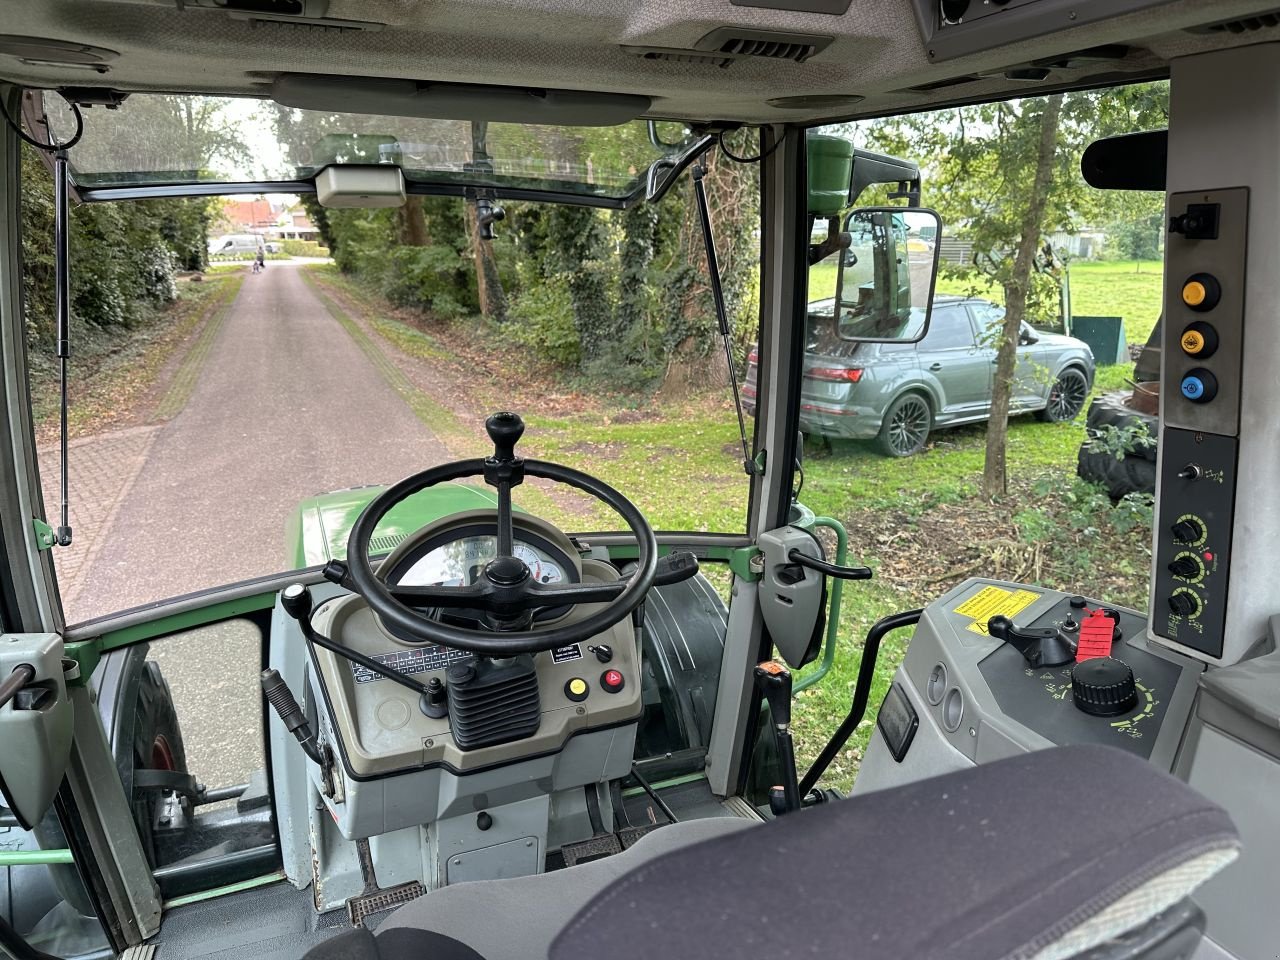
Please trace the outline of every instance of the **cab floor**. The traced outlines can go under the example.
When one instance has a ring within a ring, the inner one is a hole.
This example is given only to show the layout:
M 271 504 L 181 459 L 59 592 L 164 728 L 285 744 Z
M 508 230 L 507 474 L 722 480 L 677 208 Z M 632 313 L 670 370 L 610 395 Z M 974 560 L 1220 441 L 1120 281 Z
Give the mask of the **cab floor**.
M 263 960 L 300 960 L 310 948 L 349 928 L 345 910 L 316 914 L 310 889 L 298 890 L 283 880 L 273 885 L 232 894 L 203 903 L 189 904 L 166 911 L 161 932 L 147 945 L 155 945 L 154 960 Z M 712 794 L 705 780 L 663 788 L 659 794 L 680 820 L 734 815 Z M 633 826 L 665 823 L 663 814 L 646 794 L 640 793 L 623 799 L 627 816 Z M 367 924 L 374 930 L 390 911 L 370 917 Z

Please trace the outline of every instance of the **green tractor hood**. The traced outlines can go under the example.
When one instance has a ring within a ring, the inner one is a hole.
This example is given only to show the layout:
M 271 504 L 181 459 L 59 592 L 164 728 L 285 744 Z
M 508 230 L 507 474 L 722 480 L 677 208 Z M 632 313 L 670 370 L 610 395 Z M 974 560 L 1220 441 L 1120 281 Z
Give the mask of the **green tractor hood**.
M 328 560 L 345 558 L 350 532 L 362 510 L 386 488 L 382 486 L 363 486 L 329 493 L 306 499 L 292 512 L 286 524 L 286 546 L 289 562 L 294 569 L 325 564 Z M 378 525 L 370 542 L 370 555 L 382 555 L 391 551 L 409 535 L 423 526 L 444 516 L 462 511 L 496 507 L 496 496 L 487 489 L 462 483 L 452 483 L 434 487 L 414 495 L 392 509 Z

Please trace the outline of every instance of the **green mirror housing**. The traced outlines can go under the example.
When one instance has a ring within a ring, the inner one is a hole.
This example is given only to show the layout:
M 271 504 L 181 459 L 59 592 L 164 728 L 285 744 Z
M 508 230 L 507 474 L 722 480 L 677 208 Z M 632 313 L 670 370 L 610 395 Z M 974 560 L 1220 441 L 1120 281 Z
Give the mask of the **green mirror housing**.
M 806 142 L 808 198 L 807 211 L 809 215 L 819 218 L 836 218 L 847 204 L 854 163 L 854 148 L 851 141 L 841 137 L 815 133 L 810 130 Z
M 870 207 L 852 210 L 843 225 L 850 244 L 842 251 L 835 292 L 836 330 L 841 339 L 868 342 L 919 342 L 927 332 L 937 274 L 942 223 L 938 213 L 926 208 Z

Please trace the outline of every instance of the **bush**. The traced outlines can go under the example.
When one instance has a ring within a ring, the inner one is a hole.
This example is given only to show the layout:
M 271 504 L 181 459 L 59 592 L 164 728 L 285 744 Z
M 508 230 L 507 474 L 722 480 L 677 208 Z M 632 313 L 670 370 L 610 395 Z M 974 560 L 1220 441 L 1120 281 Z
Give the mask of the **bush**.
M 278 242 L 283 253 L 297 257 L 327 257 L 331 254 L 328 248 L 315 241 L 291 239 L 285 239 Z
M 580 360 L 579 336 L 574 318 L 573 303 L 566 278 L 557 276 L 526 286 L 510 306 L 507 323 L 503 328 L 513 340 L 528 347 L 539 357 L 566 365 L 577 365 Z

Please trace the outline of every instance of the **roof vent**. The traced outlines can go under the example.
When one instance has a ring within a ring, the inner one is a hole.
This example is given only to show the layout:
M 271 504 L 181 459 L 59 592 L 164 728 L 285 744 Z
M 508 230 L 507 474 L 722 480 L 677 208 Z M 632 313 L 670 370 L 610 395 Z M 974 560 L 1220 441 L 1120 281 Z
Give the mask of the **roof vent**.
M 670 48 L 642 47 L 623 45 L 622 49 L 627 52 L 646 60 L 656 60 L 680 63 L 705 64 L 720 67 L 725 67 L 732 63 L 734 58 L 727 56 L 682 49 Z
M 1206 34 L 1228 33 L 1233 34 L 1242 34 L 1280 26 L 1280 10 L 1274 11 L 1189 28 L 1187 32 Z
M 715 30 L 703 37 L 694 47 L 699 51 L 713 51 L 728 55 L 733 58 L 754 57 L 804 62 L 824 49 L 832 42 L 833 37 L 752 30 L 726 27 Z
M 937 80 L 909 87 L 905 90 L 919 92 L 929 92 L 976 81 L 981 78 L 974 74 L 964 75 Z

